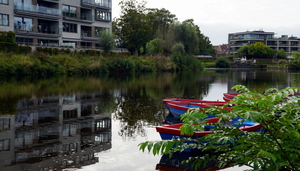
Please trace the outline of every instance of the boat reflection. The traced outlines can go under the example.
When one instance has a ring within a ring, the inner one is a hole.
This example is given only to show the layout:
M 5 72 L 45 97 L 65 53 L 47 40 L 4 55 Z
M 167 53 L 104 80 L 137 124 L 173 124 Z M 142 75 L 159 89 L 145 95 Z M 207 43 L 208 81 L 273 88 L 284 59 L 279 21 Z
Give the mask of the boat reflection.
M 192 163 L 187 164 L 183 164 L 182 161 L 189 159 L 189 157 L 192 157 L 204 155 L 204 154 L 199 153 L 183 152 L 175 152 L 171 158 L 170 159 L 169 155 L 162 155 L 162 156 L 159 162 L 156 166 L 156 170 L 163 171 L 213 171 L 220 170 L 220 168 L 216 166 L 215 167 L 216 163 L 214 161 L 210 161 L 204 166 L 205 165 L 201 165 L 195 170 L 194 165 L 193 167 Z
M 90 165 L 98 162 L 98 157 L 94 154 L 112 148 L 111 139 L 111 114 L 101 113 L 97 110 L 97 105 L 99 101 L 97 94 L 88 94 L 80 95 L 75 95 L 42 98 L 34 98 L 18 101 L 16 113 L 0 116 L 0 170 L 11 171 L 15 171 L 20 170 L 24 171 L 35 170 L 39 171 L 52 170 L 62 170 L 66 168 L 80 168 L 83 166 Z

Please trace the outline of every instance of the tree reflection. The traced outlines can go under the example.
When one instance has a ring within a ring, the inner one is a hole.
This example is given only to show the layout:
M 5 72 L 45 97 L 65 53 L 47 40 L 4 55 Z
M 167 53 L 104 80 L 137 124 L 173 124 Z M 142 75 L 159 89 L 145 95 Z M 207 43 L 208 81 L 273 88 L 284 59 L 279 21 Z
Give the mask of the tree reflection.
M 120 120 L 120 124 L 121 128 L 119 132 L 117 133 L 125 139 L 127 138 L 131 138 L 135 139 L 138 135 L 143 137 L 146 136 L 146 132 L 144 126 L 149 125 L 160 125 L 163 119 L 166 117 L 167 113 L 160 98 L 155 99 L 150 97 L 146 87 L 141 85 L 140 87 L 133 89 L 131 88 L 127 89 L 126 93 L 122 94 L 121 99 L 115 112 L 115 119 Z

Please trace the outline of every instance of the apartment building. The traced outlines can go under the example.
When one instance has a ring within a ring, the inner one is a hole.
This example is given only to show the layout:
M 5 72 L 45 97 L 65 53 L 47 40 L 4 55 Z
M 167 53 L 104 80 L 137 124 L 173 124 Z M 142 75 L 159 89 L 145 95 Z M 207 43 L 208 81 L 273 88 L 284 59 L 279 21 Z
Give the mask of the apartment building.
M 275 50 L 284 49 L 287 54 L 291 54 L 291 52 L 296 51 L 300 51 L 300 38 L 294 37 L 293 36 L 289 37 L 286 35 L 281 35 L 283 36 L 276 38 L 274 35 L 276 34 L 273 32 L 266 32 L 262 30 L 257 30 L 259 31 L 251 31 L 232 33 L 228 34 L 228 43 L 229 55 L 234 55 L 236 54 L 238 49 L 243 46 L 245 45 L 249 45 L 256 42 L 262 42 L 266 45 Z
M 111 10 L 112 12 L 111 0 L 0 0 L 0 31 L 14 31 L 16 34 L 16 39 L 19 44 L 26 45 L 34 45 L 58 47 L 59 46 L 70 46 L 78 48 L 98 48 L 99 33 L 103 30 L 111 30 L 112 25 Z

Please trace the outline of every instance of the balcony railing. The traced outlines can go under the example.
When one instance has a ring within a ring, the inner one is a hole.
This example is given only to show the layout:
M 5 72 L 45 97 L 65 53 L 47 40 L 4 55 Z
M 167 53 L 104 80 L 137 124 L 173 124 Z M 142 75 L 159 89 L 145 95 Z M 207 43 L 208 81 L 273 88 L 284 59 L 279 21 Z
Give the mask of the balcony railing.
M 61 13 L 59 9 L 46 7 L 43 6 L 33 5 L 22 3 L 15 3 L 14 5 L 14 9 L 19 10 L 27 11 L 29 12 L 36 13 L 40 13 L 50 15 L 54 15 L 59 16 Z
M 100 0 L 81 0 L 82 5 L 92 6 L 95 7 L 106 8 L 111 9 L 111 2 L 105 1 L 101 2 Z
M 80 16 L 77 15 L 73 13 L 69 13 L 63 12 L 63 15 L 64 19 L 71 20 L 80 21 L 78 20 L 85 22 L 93 22 L 93 15 L 81 13 Z
M 36 36 L 41 34 L 45 35 L 49 35 L 51 37 L 59 37 L 61 35 L 62 31 L 62 29 L 54 26 L 41 25 L 23 24 L 20 25 L 20 24 L 15 23 L 14 27 L 17 34 L 26 34 L 34 36 L 36 35 Z
M 81 30 L 81 38 L 84 40 L 98 41 L 99 39 L 100 38 L 96 36 L 96 31 L 94 35 L 93 35 L 91 31 L 85 30 Z

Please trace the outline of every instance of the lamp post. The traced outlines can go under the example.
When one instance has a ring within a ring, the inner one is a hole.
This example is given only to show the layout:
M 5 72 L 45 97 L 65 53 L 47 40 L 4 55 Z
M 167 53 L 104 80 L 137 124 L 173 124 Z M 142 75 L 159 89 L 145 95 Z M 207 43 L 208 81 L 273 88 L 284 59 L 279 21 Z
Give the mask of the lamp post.
M 26 51 L 28 54 L 28 32 L 27 30 L 27 35 L 26 44 L 27 46 Z
M 28 30 L 27 32 L 27 35 L 26 44 L 28 48 Z

